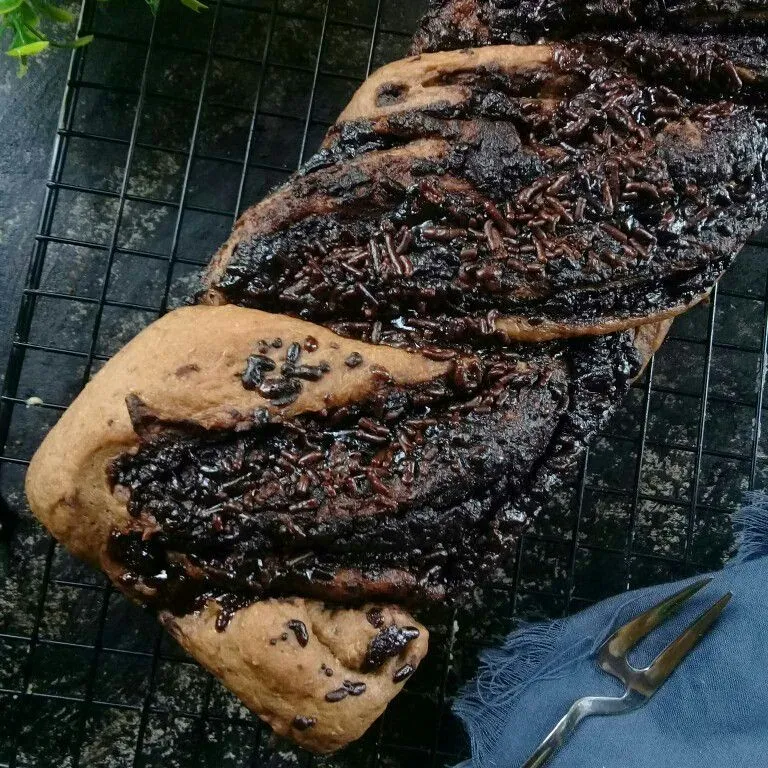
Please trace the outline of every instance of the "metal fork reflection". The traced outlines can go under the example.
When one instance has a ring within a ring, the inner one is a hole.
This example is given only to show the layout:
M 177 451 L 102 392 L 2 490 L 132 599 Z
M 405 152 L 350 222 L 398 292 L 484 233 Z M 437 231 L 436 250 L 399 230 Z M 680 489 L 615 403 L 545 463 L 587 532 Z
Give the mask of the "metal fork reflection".
M 616 715 L 634 711 L 647 703 L 711 628 L 732 597 L 730 591 L 703 613 L 678 637 L 665 648 L 647 668 L 637 669 L 630 664 L 627 658 L 627 653 L 652 631 L 678 613 L 685 603 L 710 582 L 712 578 L 706 578 L 689 586 L 620 627 L 598 650 L 597 659 L 599 667 L 619 680 L 627 687 L 622 697 L 585 697 L 577 700 L 523 766 L 523 768 L 539 768 L 549 760 L 584 718 L 595 715 Z

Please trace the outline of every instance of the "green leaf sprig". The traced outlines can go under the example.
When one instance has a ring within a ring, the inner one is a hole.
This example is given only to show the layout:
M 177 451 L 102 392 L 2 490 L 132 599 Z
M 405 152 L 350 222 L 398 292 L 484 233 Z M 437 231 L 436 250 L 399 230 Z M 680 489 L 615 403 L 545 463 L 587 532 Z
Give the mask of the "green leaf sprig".
M 0 33 L 11 33 L 11 42 L 7 54 L 19 60 L 19 75 L 26 73 L 28 57 L 42 52 L 50 47 L 77 47 L 88 44 L 92 39 L 92 35 L 83 36 L 67 41 L 59 41 L 48 36 L 40 27 L 44 19 L 60 24 L 72 24 L 75 19 L 70 12 L 45 0 L 0 0 Z
M 51 48 L 76 48 L 89 44 L 93 39 L 93 35 L 80 36 L 70 40 L 60 40 L 53 38 L 40 27 L 43 22 L 48 21 L 63 25 L 72 25 L 76 19 L 70 12 L 48 0 L 0 0 L 0 38 L 11 36 L 11 42 L 6 54 L 18 60 L 20 77 L 28 70 L 28 58 Z M 208 8 L 198 0 L 179 0 L 183 5 L 197 12 Z M 146 0 L 153 13 L 157 12 L 161 0 Z

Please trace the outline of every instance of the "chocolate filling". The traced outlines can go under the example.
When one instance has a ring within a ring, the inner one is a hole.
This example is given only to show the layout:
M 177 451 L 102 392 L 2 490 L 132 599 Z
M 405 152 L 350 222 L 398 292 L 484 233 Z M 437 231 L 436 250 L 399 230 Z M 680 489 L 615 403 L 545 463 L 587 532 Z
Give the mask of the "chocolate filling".
M 388 659 L 399 655 L 406 648 L 407 644 L 419 636 L 419 630 L 414 627 L 398 627 L 394 625 L 382 629 L 370 642 L 363 665 L 363 671 L 371 671 L 379 668 Z
M 120 457 L 111 468 L 111 482 L 128 496 L 133 526 L 113 533 L 107 551 L 125 569 L 124 582 L 139 589 L 146 600 L 183 614 L 211 597 L 222 601 L 219 629 L 244 604 L 263 597 L 300 595 L 347 603 L 386 599 L 413 604 L 464 594 L 498 564 L 553 484 L 538 487 L 537 476 L 551 464 L 566 468 L 604 416 L 607 405 L 623 393 L 639 362 L 627 334 L 593 340 L 518 348 L 488 343 L 472 357 L 458 344 L 447 376 L 409 389 L 395 385 L 382 374 L 377 391 L 367 400 L 325 413 L 270 419 L 265 413 L 243 432 L 195 433 L 187 426 L 149 431 L 137 452 Z M 399 327 L 382 333 L 395 344 L 413 345 L 412 333 Z M 301 644 L 307 629 L 289 625 Z M 368 619 L 375 627 L 383 618 L 374 609 Z
M 607 319 L 641 317 L 683 306 L 710 289 L 749 235 L 765 220 L 768 192 L 765 171 L 768 138 L 763 109 L 752 106 L 727 49 L 714 51 L 704 78 L 697 63 L 707 45 L 679 43 L 675 67 L 665 64 L 671 50 L 665 38 L 626 39 L 619 36 L 559 46 L 552 66 L 522 78 L 480 68 L 444 77 L 450 83 L 458 77 L 470 94 L 459 104 L 432 106 L 334 127 L 323 149 L 281 192 L 302 200 L 331 201 L 332 212 L 281 222 L 276 233 L 242 237 L 216 286 L 228 301 L 324 322 L 407 321 L 427 316 L 478 320 L 489 312 L 520 317 L 533 324 L 550 321 L 576 327 L 598 324 Z M 447 149 L 428 160 L 415 155 L 384 167 L 352 164 L 368 154 L 435 138 L 445 139 Z M 734 95 L 734 102 L 719 101 L 723 95 Z
M 768 28 L 768 4 L 763 0 L 728 0 L 724 3 L 707 0 L 556 0 L 431 0 L 428 11 L 422 21 L 412 49 L 413 53 L 451 50 L 472 46 L 496 44 L 530 44 L 543 37 L 552 40 L 573 38 L 585 32 L 615 33 L 620 30 L 648 35 L 663 32 L 668 38 L 677 33 L 705 36 L 717 30 L 719 39 L 726 38 L 730 34 L 760 33 Z

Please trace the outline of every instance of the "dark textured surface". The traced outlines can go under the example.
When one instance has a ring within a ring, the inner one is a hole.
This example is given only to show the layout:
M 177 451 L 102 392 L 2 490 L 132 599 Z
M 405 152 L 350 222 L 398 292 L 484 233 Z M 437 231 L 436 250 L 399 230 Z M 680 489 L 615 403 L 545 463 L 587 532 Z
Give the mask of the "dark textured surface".
M 543 67 L 521 80 L 482 67 L 441 74 L 448 85 L 456 75 L 468 93 L 459 103 L 408 110 L 387 117 L 346 123 L 331 133 L 325 147 L 282 191 L 286 213 L 275 215 L 263 234 L 240 236 L 222 278 L 213 282 L 229 301 L 324 322 L 421 318 L 477 320 L 489 312 L 523 318 L 536 326 L 548 321 L 572 327 L 597 326 L 616 318 L 646 317 L 688 303 L 707 291 L 766 217 L 768 130 L 761 108 L 740 103 L 747 95 L 715 77 L 692 93 L 678 74 L 659 64 L 674 47 L 659 39 L 654 58 L 634 41 L 563 45 L 555 54 L 555 65 Z M 420 158 L 419 142 L 443 138 L 446 145 Z M 708 50 L 707 43 L 690 42 L 691 56 L 697 59 Z M 736 104 L 721 103 L 724 94 Z
M 25 79 L 18 80 L 16 62 L 9 57 L 0 56 L 0 133 L 3 138 L 0 147 L 0 273 L 0 382 L 4 378 L 11 337 L 37 228 L 50 165 L 51 147 L 57 125 L 62 91 L 69 59 L 65 52 L 54 56 L 48 55 L 33 63 Z
M 440 50 L 472 44 L 507 43 L 519 44 L 533 42 L 540 37 L 563 39 L 588 31 L 607 33 L 638 30 L 668 33 L 724 34 L 761 33 L 768 27 L 768 3 L 762 0 L 598 0 L 431 0 L 416 41 L 416 50 Z
M 756 238 L 727 275 L 712 302 L 678 321 L 654 365 L 592 448 L 583 473 L 573 471 L 573 483 L 550 499 L 546 512 L 510 558 L 510 578 L 499 577 L 476 594 L 476 608 L 457 614 L 424 616 L 433 631 L 431 653 L 371 733 L 339 756 L 318 759 L 270 739 L 266 730 L 231 696 L 160 634 L 151 617 L 107 589 L 101 576 L 55 547 L 26 509 L 21 493 L 25 462 L 92 369 L 154 317 L 165 296 L 169 252 L 178 254 L 170 269 L 170 304 L 190 291 L 191 276 L 228 235 L 237 200 L 260 69 L 221 54 L 259 57 L 269 25 L 269 15 L 227 6 L 220 11 L 177 245 L 173 233 L 180 195 L 214 16 L 192 16 L 177 29 L 178 15 L 163 16 L 157 37 L 199 52 L 154 46 L 148 65 L 150 93 L 144 101 L 124 210 L 118 226 L 118 250 L 108 271 L 105 251 L 116 223 L 116 200 L 94 190 L 120 192 L 128 146 L 72 135 L 57 182 L 90 186 L 92 192 L 62 190 L 46 233 L 53 238 L 44 256 L 39 288 L 98 300 L 109 272 L 105 309 L 97 321 L 93 303 L 39 296 L 27 338 L 30 343 L 81 352 L 81 357 L 28 349 L 16 385 L 3 395 L 23 400 L 37 394 L 47 406 L 31 408 L 5 399 L 0 410 L 10 423 L 0 463 L 0 490 L 19 517 L 10 545 L 0 542 L 0 765 L 189 768 L 316 766 L 331 768 L 450 766 L 467 750 L 460 727 L 449 713 L 450 698 L 475 668 L 478 649 L 499 641 L 519 617 L 531 620 L 563 615 L 616 592 L 718 567 L 731 547 L 730 517 L 744 489 L 768 487 L 768 444 L 757 428 L 768 420 L 762 399 L 767 302 L 768 252 Z M 295 0 L 280 4 L 305 15 L 280 20 L 269 57 L 283 63 L 295 57 L 310 71 L 278 69 L 266 77 L 240 203 L 250 204 L 294 170 L 300 156 L 326 2 Z M 82 78 L 109 86 L 108 93 L 80 84 L 70 127 L 128 141 L 150 29 L 135 0 L 113 0 L 93 18 L 96 30 L 134 36 L 138 44 L 100 42 L 84 55 Z M 333 0 L 311 114 L 327 122 L 343 107 L 367 66 L 377 2 Z M 424 6 L 411 0 L 383 0 L 374 59 L 379 63 L 402 54 Z M 310 123 L 306 151 L 313 151 L 326 125 Z M 94 243 L 90 246 L 60 242 L 69 237 Z
M 435 600 L 463 598 L 489 578 L 542 505 L 542 496 L 567 479 L 586 443 L 626 392 L 641 363 L 628 333 L 607 337 L 539 346 L 475 348 L 472 356 L 456 358 L 445 376 L 420 386 L 401 388 L 383 379 L 371 398 L 326 413 L 271 420 L 267 412 L 249 433 L 179 437 L 173 432 L 149 437 L 136 455 L 126 455 L 114 464 L 113 483 L 128 496 L 134 526 L 112 536 L 109 554 L 128 569 L 123 583 L 156 593 L 150 600 L 182 614 L 192 609 L 204 595 L 241 605 L 261 597 L 301 595 L 347 603 L 386 599 L 415 607 Z M 297 344 L 289 345 L 286 359 L 295 359 Z M 133 419 L 136 430 L 143 435 L 142 424 Z

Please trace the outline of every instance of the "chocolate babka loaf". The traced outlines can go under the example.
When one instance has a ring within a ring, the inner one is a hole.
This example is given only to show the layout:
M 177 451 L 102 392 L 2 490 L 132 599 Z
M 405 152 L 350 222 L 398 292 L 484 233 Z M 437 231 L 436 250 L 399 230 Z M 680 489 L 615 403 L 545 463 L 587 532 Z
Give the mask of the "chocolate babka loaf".
M 246 213 L 209 267 L 195 305 L 170 313 L 145 330 L 102 369 L 47 437 L 31 464 L 26 485 L 32 510 L 71 551 L 105 570 L 119 590 L 154 609 L 169 632 L 278 732 L 316 751 L 332 751 L 361 735 L 415 670 L 427 649 L 427 631 L 411 614 L 432 603 L 459 600 L 503 565 L 512 545 L 558 485 L 571 479 L 580 453 L 661 342 L 672 318 L 706 296 L 746 239 L 765 219 L 767 129 L 761 98 L 767 62 L 759 43 L 729 42 L 694 64 L 700 28 L 659 24 L 647 31 L 632 2 L 620 4 L 636 21 L 598 38 L 613 4 L 596 4 L 594 22 L 582 27 L 577 4 L 538 4 L 539 14 L 560 7 L 558 40 L 532 44 L 555 26 L 517 23 L 528 3 L 436 3 L 415 43 L 417 50 L 445 47 L 383 68 L 361 87 L 317 153 L 288 182 Z M 740 6 L 742 12 L 708 22 L 707 35 L 760 25 L 761 8 Z M 681 50 L 674 76 L 666 53 Z M 691 3 L 681 6 L 680 20 L 698 12 Z

